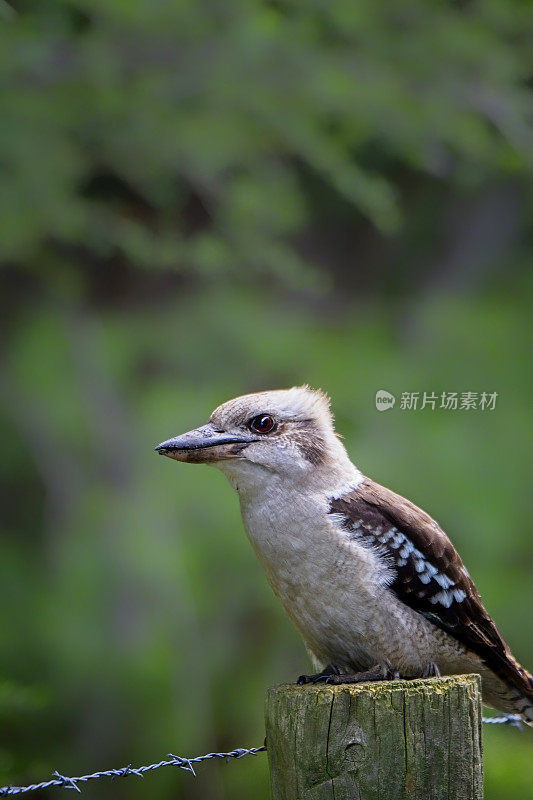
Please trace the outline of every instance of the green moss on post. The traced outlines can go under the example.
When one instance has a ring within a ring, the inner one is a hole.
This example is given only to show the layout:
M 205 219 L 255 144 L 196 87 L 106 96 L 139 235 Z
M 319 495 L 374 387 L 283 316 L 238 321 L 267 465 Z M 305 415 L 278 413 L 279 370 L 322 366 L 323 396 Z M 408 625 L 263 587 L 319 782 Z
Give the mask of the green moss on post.
M 269 689 L 266 698 L 266 733 L 273 800 L 481 800 L 483 795 L 480 680 L 478 675 L 463 675 L 442 678 L 335 686 L 317 685 L 283 685 Z

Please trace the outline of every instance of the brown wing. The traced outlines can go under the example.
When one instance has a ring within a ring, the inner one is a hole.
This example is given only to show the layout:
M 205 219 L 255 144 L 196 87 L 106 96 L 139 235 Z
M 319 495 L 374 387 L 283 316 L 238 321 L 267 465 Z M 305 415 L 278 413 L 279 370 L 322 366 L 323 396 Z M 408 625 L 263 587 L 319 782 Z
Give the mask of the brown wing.
M 516 662 L 494 623 L 483 606 L 480 596 L 459 555 L 443 530 L 428 514 L 406 499 L 369 479 L 365 478 L 352 493 L 331 501 L 331 513 L 342 515 L 344 527 L 356 537 L 376 545 L 392 568 L 395 576 L 390 588 L 402 602 L 425 616 L 482 658 L 489 668 L 528 695 L 533 692 L 533 678 Z

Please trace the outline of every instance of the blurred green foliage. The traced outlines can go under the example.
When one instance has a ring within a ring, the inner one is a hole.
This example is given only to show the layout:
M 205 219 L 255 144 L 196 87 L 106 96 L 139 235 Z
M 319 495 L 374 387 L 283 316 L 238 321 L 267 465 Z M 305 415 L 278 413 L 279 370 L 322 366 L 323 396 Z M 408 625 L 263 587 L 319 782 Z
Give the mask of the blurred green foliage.
M 262 743 L 262 697 L 267 684 L 292 679 L 307 667 L 303 648 L 268 588 L 242 531 L 236 499 L 220 474 L 158 459 L 150 450 L 158 441 L 203 422 L 215 405 L 239 393 L 306 382 L 327 389 L 349 451 L 362 470 L 426 507 L 449 530 L 517 657 L 533 667 L 531 624 L 533 555 L 528 487 L 533 383 L 529 363 L 532 233 L 532 33 L 530 4 L 515 0 L 376 2 L 188 2 L 52 0 L 0 5 L 0 199 L 2 279 L 2 422 L 0 580 L 4 644 L 0 657 L 0 784 L 46 777 L 55 767 L 69 774 L 157 759 L 170 750 L 185 755 Z M 89 798 L 267 798 L 266 757 L 205 766 L 196 779 L 166 770 L 145 779 L 86 786 Z M 485 729 L 487 800 L 532 797 L 531 731 Z M 375 411 L 374 394 L 380 387 L 392 391 L 498 391 L 495 411 Z

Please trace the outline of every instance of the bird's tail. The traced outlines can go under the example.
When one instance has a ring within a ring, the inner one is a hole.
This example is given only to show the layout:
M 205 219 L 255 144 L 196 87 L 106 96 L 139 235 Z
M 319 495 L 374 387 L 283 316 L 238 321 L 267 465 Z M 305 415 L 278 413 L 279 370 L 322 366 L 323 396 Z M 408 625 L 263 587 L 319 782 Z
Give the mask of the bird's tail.
M 508 707 L 509 709 L 509 713 L 518 715 L 526 725 L 533 727 L 533 699 L 531 696 L 517 695 L 511 702 Z
M 510 713 L 519 715 L 523 722 L 533 728 L 533 675 L 525 669 L 511 656 L 510 659 L 512 666 L 514 667 L 513 674 L 506 676 L 506 684 L 509 690 L 509 709 Z
M 514 702 L 514 713 L 519 714 L 523 722 L 533 728 L 533 691 L 525 695 L 519 695 Z
M 512 655 L 508 649 L 493 666 L 491 670 L 481 669 L 483 701 L 497 710 L 509 714 L 518 715 L 525 724 L 533 727 L 533 675 L 521 666 Z

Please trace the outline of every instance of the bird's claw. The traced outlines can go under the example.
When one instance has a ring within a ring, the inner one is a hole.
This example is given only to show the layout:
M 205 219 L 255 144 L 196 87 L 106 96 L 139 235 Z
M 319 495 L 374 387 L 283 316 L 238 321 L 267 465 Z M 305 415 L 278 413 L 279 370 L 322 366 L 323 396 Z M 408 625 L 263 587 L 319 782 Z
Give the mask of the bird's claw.
M 319 673 L 311 675 L 300 675 L 296 681 L 297 685 L 304 685 L 308 683 L 315 684 L 322 682 L 329 683 L 328 678 L 339 675 L 340 671 L 338 667 L 332 664 L 331 664 Z
M 331 685 L 352 684 L 365 682 L 388 681 L 400 679 L 400 673 L 386 665 L 377 665 L 369 670 L 351 674 L 333 674 L 328 676 L 325 682 Z
M 377 665 L 370 670 L 351 674 L 341 674 L 338 668 L 331 665 L 321 672 L 314 675 L 300 675 L 297 680 L 297 685 L 314 684 L 323 683 L 327 685 L 334 685 L 351 684 L 363 682 L 396 680 L 400 678 L 399 672 L 393 669 L 388 665 Z
M 315 675 L 300 675 L 296 681 L 297 685 L 313 684 L 317 684 L 321 682 L 328 683 L 328 679 L 333 676 L 329 674 L 320 673 Z
M 422 678 L 441 677 L 441 673 L 438 665 L 434 662 L 428 662 L 426 665 L 424 670 L 422 674 Z

